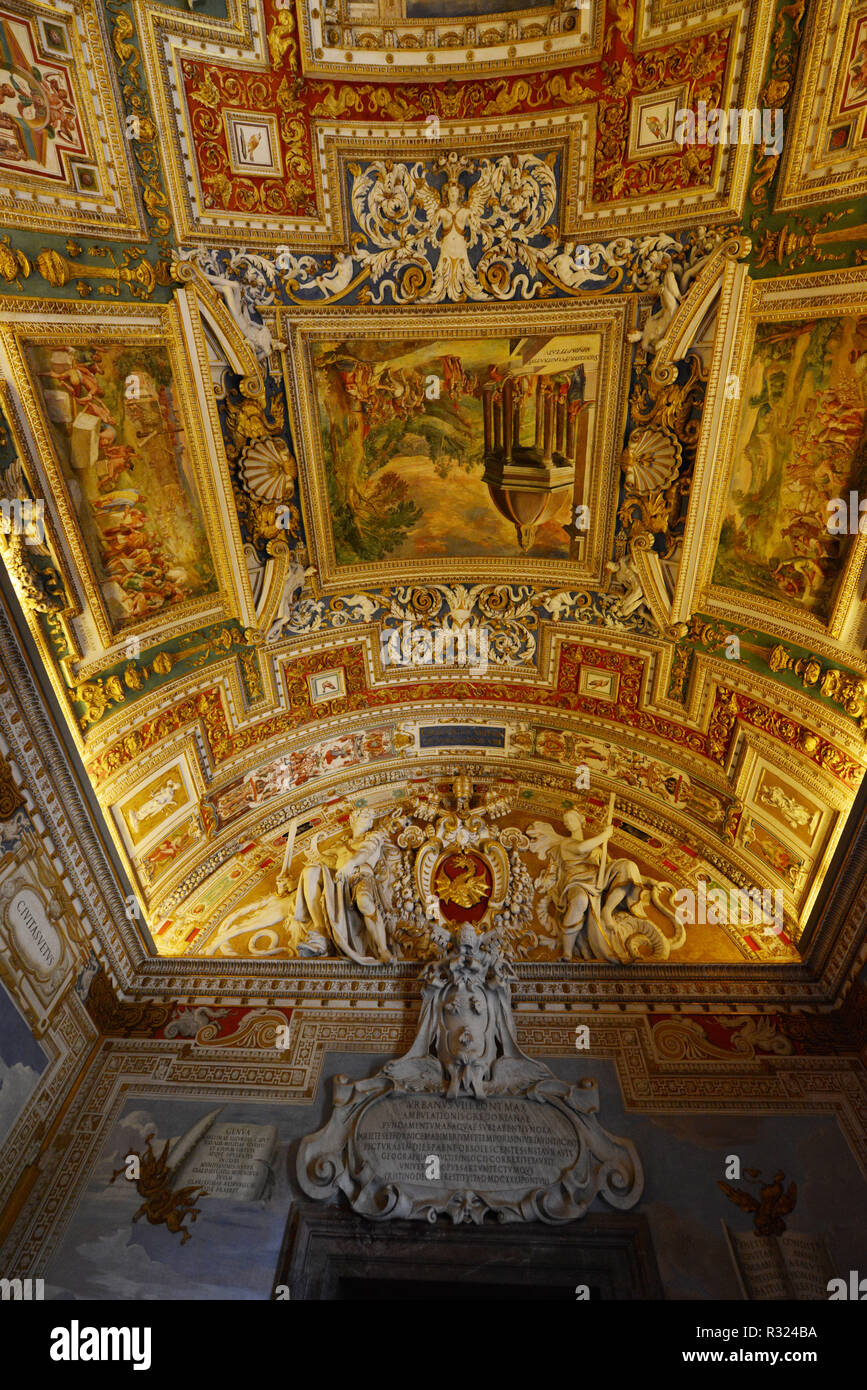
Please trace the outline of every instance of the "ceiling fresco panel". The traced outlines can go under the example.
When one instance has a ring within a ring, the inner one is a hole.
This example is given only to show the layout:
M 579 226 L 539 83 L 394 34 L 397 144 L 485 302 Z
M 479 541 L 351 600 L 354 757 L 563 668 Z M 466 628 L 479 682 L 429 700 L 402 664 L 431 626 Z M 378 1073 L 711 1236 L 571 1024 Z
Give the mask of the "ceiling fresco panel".
M 405 336 L 383 316 L 363 311 L 337 317 L 285 317 L 295 362 L 305 363 L 293 382 L 296 433 L 310 445 L 303 474 L 309 481 L 315 552 L 323 583 L 402 581 L 422 574 L 435 556 L 444 572 L 462 577 L 471 556 L 481 570 L 507 575 L 509 560 L 521 556 L 530 572 L 550 574 L 553 561 L 582 576 L 599 572 L 613 519 L 610 458 L 622 424 L 611 410 L 622 375 L 624 302 L 608 300 L 568 319 L 540 311 L 504 314 L 497 324 L 469 314 L 407 319 Z M 584 507 L 592 520 L 586 536 L 576 529 L 576 509 Z M 445 274 L 462 274 L 462 261 L 447 261 Z
M 841 634 L 860 599 L 859 584 L 867 541 L 860 532 L 830 527 L 836 500 L 859 490 L 865 463 L 865 395 L 861 362 L 867 362 L 864 333 L 867 280 L 863 271 L 754 283 L 737 310 L 741 327 L 737 373 L 744 386 L 742 396 L 723 402 L 727 418 L 724 449 L 715 453 L 718 543 L 712 570 L 705 569 L 708 604 L 778 620 L 786 629 Z
M 270 2 L 239 12 L 230 32 L 206 19 L 183 20 L 165 11 L 151 11 L 144 56 L 162 130 L 173 214 L 184 240 L 211 245 L 241 242 L 255 231 L 257 243 L 279 248 L 289 240 L 320 248 L 349 237 L 351 210 L 329 151 L 334 139 L 390 154 L 395 137 L 418 157 L 434 149 L 495 147 L 521 133 L 523 151 L 535 149 L 538 129 L 562 128 L 569 142 L 569 207 L 559 226 L 568 237 L 581 215 L 583 233 L 606 239 L 637 228 L 649 231 L 656 217 L 675 212 L 681 226 L 723 222 L 737 216 L 750 162 L 750 146 L 743 143 L 671 145 L 678 103 L 755 105 L 771 13 L 761 6 L 677 15 L 685 38 L 670 39 L 671 24 L 663 21 L 646 41 L 651 52 L 632 55 L 632 31 L 608 30 L 614 47 L 585 49 L 568 35 L 559 70 L 531 72 L 527 77 L 467 78 L 479 65 L 461 54 L 460 75 L 449 81 L 374 82 L 340 56 L 339 80 L 317 80 L 315 60 L 301 61 L 289 10 L 272 11 Z M 255 146 L 250 161 L 238 163 L 237 131 L 246 129 Z M 437 42 L 428 55 L 439 69 L 455 50 Z M 582 25 L 592 16 L 589 6 L 574 12 Z M 393 77 L 397 69 L 385 65 L 383 77 Z
M 48 499 L 43 554 L 53 553 L 62 572 L 76 576 L 58 613 L 68 643 L 66 661 L 87 663 L 112 651 L 131 656 L 167 618 L 176 627 L 238 611 L 231 539 L 220 526 L 219 490 L 225 485 L 218 465 L 212 474 L 204 427 L 196 409 L 193 378 L 178 316 L 174 309 L 141 310 L 134 318 L 109 310 L 76 317 L 57 304 L 43 314 L 23 314 L 0 307 L 0 334 L 9 377 L 17 383 L 12 409 L 21 426 L 21 462 L 6 480 L 6 495 L 28 477 L 37 493 Z M 126 683 L 134 689 L 135 671 Z
M 0 184 L 4 228 L 38 230 L 46 225 L 76 235 L 91 233 L 128 239 L 143 235 L 144 225 L 125 122 L 119 109 L 115 80 L 108 52 L 103 7 L 94 0 L 59 0 L 53 4 L 11 3 L 0 5 Z

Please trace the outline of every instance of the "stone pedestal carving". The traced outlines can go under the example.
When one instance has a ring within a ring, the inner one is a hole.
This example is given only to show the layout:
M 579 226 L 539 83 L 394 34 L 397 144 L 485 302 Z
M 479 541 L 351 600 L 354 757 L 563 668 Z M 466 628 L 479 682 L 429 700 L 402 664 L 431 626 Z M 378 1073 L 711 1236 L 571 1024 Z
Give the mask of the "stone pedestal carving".
M 302 1140 L 297 1159 L 297 1177 L 306 1195 L 324 1201 L 342 1190 L 356 1211 L 371 1219 L 409 1218 L 435 1221 L 441 1212 L 456 1222 L 482 1222 L 489 1211 L 501 1221 L 567 1222 L 582 1216 L 598 1194 L 619 1211 L 635 1206 L 643 1189 L 643 1171 L 633 1144 L 606 1133 L 596 1118 L 599 1106 L 596 1082 L 588 1078 L 575 1087 L 558 1080 L 544 1064 L 525 1055 L 517 1045 L 510 998 L 514 973 L 501 952 L 498 932 L 478 936 L 472 926 L 463 926 L 453 950 L 425 967 L 421 1014 L 416 1038 L 410 1050 L 368 1080 L 351 1083 L 344 1076 L 334 1079 L 334 1112 L 325 1127 Z

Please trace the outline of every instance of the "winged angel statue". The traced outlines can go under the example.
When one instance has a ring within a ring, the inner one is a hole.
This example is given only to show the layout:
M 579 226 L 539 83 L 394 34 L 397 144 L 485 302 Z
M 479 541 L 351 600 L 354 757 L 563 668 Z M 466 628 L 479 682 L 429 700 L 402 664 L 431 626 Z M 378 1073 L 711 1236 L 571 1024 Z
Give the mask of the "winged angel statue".
M 612 833 L 611 825 L 592 838 L 584 838 L 583 817 L 575 810 L 568 811 L 563 819 L 570 833 L 564 837 L 547 822 L 535 821 L 526 828 L 533 852 L 548 862 L 534 883 L 541 897 L 539 912 L 543 925 L 554 925 L 548 909 L 553 909 L 560 931 L 564 959 L 572 959 L 576 944 L 582 959 L 627 964 L 638 959 L 667 959 L 671 951 L 684 945 L 686 930 L 670 901 L 675 886 L 664 883 L 646 883 L 634 861 L 626 858 L 607 860 L 607 842 Z M 646 916 L 650 902 L 675 924 L 675 933 L 670 938 Z

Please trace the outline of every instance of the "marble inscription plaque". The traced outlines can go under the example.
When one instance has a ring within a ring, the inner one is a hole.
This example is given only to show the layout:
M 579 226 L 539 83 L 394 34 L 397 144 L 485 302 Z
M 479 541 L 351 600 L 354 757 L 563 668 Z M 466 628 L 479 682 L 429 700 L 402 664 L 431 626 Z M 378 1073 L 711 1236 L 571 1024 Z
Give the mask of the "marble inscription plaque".
M 409 1051 L 366 1080 L 352 1082 L 343 1074 L 334 1078 L 334 1110 L 325 1126 L 300 1141 L 295 1164 L 298 1183 L 307 1196 L 324 1201 L 342 1190 L 355 1211 L 375 1221 L 402 1219 L 482 1223 L 490 1213 L 500 1221 L 542 1221 L 555 1224 L 581 1218 L 598 1195 L 622 1211 L 636 1204 L 643 1189 L 643 1171 L 633 1144 L 609 1134 L 598 1121 L 599 1100 L 596 1080 L 584 1076 L 576 1086 L 561 1080 L 519 1048 L 509 999 L 513 973 L 501 953 L 496 929 L 479 936 L 470 923 L 452 932 L 452 949 L 424 967 L 422 1001 L 416 1037 Z
M 579 1143 L 573 1125 L 553 1107 L 520 1097 L 489 1097 L 483 1102 L 468 1098 L 448 1100 L 440 1096 L 397 1097 L 384 1099 L 370 1107 L 358 1120 L 357 1144 L 379 1176 L 388 1182 L 425 1183 L 427 1158 L 435 1154 L 440 1164 L 439 1182 L 447 1187 L 482 1189 L 523 1188 L 552 1185 L 578 1158 Z

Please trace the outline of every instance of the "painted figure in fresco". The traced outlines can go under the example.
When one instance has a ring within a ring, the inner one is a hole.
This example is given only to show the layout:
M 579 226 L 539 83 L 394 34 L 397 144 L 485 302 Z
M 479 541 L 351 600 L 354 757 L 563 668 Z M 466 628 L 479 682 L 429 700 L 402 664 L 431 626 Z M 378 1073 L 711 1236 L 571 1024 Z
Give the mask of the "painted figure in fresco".
M 867 343 L 864 321 L 854 315 L 837 319 L 818 319 L 808 324 L 764 324 L 757 333 L 747 384 L 727 508 L 715 570 L 715 582 L 793 601 L 818 614 L 827 611 L 841 559 L 841 540 L 828 523 L 828 502 L 862 486 L 867 395 L 862 373 L 853 371 Z
M 44 79 L 42 89 L 47 99 L 48 105 L 49 122 L 58 133 L 71 140 L 76 136 L 76 119 L 75 108 L 57 75 L 49 73 Z
M 162 813 L 166 808 L 177 803 L 176 793 L 182 790 L 181 784 L 177 779 L 171 778 L 135 811 L 131 810 L 129 814 L 130 822 L 134 831 L 138 831 L 142 822 Z
M 119 624 L 150 615 L 162 608 L 214 588 L 215 582 L 202 519 L 195 496 L 180 484 L 189 468 L 172 388 L 170 363 L 165 348 L 130 349 L 122 342 L 101 346 L 31 349 L 50 426 L 85 543 L 109 616 Z
M 570 835 L 562 836 L 547 822 L 534 822 L 526 828 L 533 852 L 548 862 L 535 885 L 556 913 L 562 941 L 563 959 L 571 960 L 576 946 L 583 959 L 627 964 L 644 953 L 643 947 L 649 947 L 649 958 L 662 959 L 685 942 L 685 928 L 678 922 L 674 937 L 668 937 L 646 917 L 646 907 L 650 901 L 673 922 L 677 922 L 673 905 L 662 900 L 662 890 L 674 892 L 671 884 L 655 884 L 646 886 L 636 862 L 623 858 L 600 862 L 599 852 L 614 832 L 611 825 L 597 835 L 584 839 L 584 819 L 577 810 L 569 810 L 563 818 Z M 540 914 L 548 916 L 544 900 Z
M 762 1236 L 782 1236 L 786 1229 L 785 1217 L 794 1210 L 797 1199 L 797 1185 L 792 1181 L 784 1191 L 785 1172 L 778 1169 L 770 1183 L 761 1183 L 761 1170 L 744 1169 L 744 1179 L 759 1186 L 759 1197 L 741 1188 L 737 1188 L 727 1182 L 718 1180 L 717 1185 L 729 1199 L 745 1211 L 753 1215 L 755 1234 Z
M 385 854 L 386 836 L 374 830 L 373 811 L 361 807 L 350 815 L 351 836 L 327 852 L 318 848 L 319 835 L 313 837 L 306 867 L 302 870 L 298 885 L 293 926 L 296 930 L 299 944 L 303 946 L 310 931 L 324 943 L 333 942 L 341 953 L 361 964 L 392 961 L 393 957 L 387 941 L 385 920 L 386 906 L 381 885 L 373 869 Z
M 427 236 L 432 246 L 439 246 L 439 255 L 432 287 L 419 302 L 438 302 L 445 298 L 459 301 L 465 297 L 474 300 L 486 298 L 486 292 L 479 283 L 469 257 L 469 248 L 474 246 L 481 233 L 482 214 L 489 195 L 489 172 L 485 171 L 467 195 L 459 180 L 459 167 L 449 166 L 446 186 L 439 197 L 420 174 L 415 177 L 415 203 L 424 212 L 428 226 Z
M 153 1133 L 146 1137 L 144 1151 L 135 1151 L 140 1161 L 140 1175 L 135 1181 L 137 1192 L 146 1199 L 132 1217 L 134 1223 L 144 1216 L 151 1225 L 165 1224 L 170 1232 L 181 1235 L 181 1245 L 191 1238 L 192 1232 L 184 1224 L 188 1217 L 194 1223 L 200 1210 L 196 1204 L 208 1191 L 200 1185 L 190 1185 L 177 1189 L 172 1188 L 174 1170 L 170 1162 L 170 1139 L 166 1140 L 160 1153 L 154 1153 L 152 1142 L 155 1137 Z M 127 1170 L 125 1165 L 113 1173 L 110 1183 Z
M 787 793 L 779 786 L 766 786 L 762 788 L 761 801 L 778 809 L 787 823 L 795 829 L 811 825 L 813 814 L 806 806 Z

